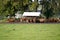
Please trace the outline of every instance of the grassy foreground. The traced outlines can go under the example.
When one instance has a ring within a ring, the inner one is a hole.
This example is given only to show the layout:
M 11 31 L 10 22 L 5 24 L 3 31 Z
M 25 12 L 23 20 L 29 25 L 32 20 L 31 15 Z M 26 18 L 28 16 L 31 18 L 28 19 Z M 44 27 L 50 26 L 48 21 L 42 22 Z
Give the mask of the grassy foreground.
M 0 24 L 0 40 L 60 40 L 60 24 Z

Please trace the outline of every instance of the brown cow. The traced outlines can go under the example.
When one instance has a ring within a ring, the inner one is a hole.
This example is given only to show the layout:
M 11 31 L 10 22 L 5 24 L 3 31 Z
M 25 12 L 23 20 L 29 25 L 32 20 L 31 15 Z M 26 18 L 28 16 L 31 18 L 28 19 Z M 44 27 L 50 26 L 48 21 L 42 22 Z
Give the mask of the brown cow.
M 45 21 L 44 17 L 43 19 L 42 17 L 40 20 L 39 18 L 40 23 L 44 23 Z

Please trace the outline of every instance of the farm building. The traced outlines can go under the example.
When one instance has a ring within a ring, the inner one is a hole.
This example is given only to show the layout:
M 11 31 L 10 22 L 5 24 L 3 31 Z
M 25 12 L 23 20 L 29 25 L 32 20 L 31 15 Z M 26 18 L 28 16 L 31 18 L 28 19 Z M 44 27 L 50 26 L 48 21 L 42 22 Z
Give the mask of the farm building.
M 21 20 L 21 21 L 28 22 L 34 22 L 35 24 L 36 20 L 38 20 L 41 15 L 41 12 L 24 12 L 22 16 L 23 16 Z

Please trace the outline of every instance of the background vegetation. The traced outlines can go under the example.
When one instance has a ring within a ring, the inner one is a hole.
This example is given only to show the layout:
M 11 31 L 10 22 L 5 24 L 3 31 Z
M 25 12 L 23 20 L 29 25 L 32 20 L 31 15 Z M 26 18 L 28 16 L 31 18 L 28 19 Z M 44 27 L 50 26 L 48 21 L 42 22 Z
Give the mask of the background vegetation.
M 25 10 L 26 11 L 32 12 L 30 11 L 35 12 L 36 12 L 38 7 L 38 5 L 43 5 L 42 6 L 42 13 L 47 19 L 53 16 L 55 16 L 60 15 L 60 1 L 58 0 L 42 0 L 40 4 L 38 4 L 38 1 L 36 0 L 34 2 L 31 0 L 0 0 L 0 16 L 5 16 L 10 15 L 11 16 L 15 16 L 15 14 L 17 11 L 21 11 L 22 14 Z

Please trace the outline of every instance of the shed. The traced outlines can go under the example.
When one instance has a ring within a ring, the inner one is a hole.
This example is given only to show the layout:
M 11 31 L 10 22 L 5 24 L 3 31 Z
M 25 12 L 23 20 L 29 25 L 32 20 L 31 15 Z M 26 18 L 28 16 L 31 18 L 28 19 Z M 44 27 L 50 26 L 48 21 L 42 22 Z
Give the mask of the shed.
M 24 12 L 23 14 L 23 18 L 24 18 L 26 22 L 34 22 L 35 24 L 36 21 L 36 19 L 37 21 L 41 14 L 40 12 Z

